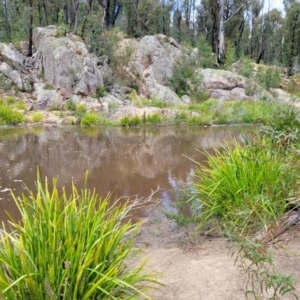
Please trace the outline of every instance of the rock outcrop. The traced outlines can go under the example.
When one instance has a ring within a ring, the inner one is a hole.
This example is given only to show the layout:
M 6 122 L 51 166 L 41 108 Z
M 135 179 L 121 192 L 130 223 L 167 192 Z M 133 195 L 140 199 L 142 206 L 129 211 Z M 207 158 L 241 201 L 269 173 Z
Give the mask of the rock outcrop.
M 109 106 L 132 106 L 132 88 L 136 89 L 140 98 L 156 99 L 171 104 L 191 104 L 191 99 L 186 95 L 180 98 L 171 87 L 168 78 L 172 77 L 174 65 L 179 63 L 183 58 L 192 58 L 195 62 L 200 55 L 196 48 L 191 52 L 182 46 L 174 39 L 161 34 L 154 36 L 145 36 L 139 40 L 122 38 L 117 47 L 115 57 L 119 57 L 119 62 L 113 64 L 125 77 L 126 84 L 121 80 L 116 80 L 117 76 L 122 77 L 110 68 L 109 54 L 98 57 L 90 53 L 81 38 L 72 34 L 65 36 L 60 36 L 59 30 L 54 26 L 49 26 L 45 28 L 35 28 L 33 36 L 35 52 L 32 57 L 26 57 L 11 45 L 0 43 L 0 89 L 5 90 L 14 89 L 25 93 L 31 93 L 32 103 L 34 108 L 46 110 L 54 106 L 62 106 L 64 102 L 71 100 L 77 103 L 84 103 L 88 109 L 105 110 Z M 269 92 L 252 80 L 229 71 L 210 69 L 197 69 L 198 85 L 212 97 L 221 101 L 232 100 L 271 100 L 288 101 L 290 95 L 280 90 Z M 107 93 L 105 89 L 109 88 L 111 92 Z
M 155 36 L 144 36 L 137 45 L 131 57 L 127 70 L 128 73 L 138 84 L 140 94 L 148 98 L 153 98 L 160 99 L 168 103 L 179 104 L 185 104 L 168 85 L 168 78 L 172 76 L 173 65 L 180 60 L 181 57 L 185 54 L 182 47 L 173 39 L 162 35 Z
M 102 75 L 97 65 L 98 59 L 89 53 L 85 44 L 81 41 L 79 37 L 71 35 L 67 37 L 58 37 L 57 29 L 53 26 L 47 26 L 49 27 L 35 29 L 33 39 L 34 37 L 34 45 L 37 50 L 34 55 L 34 65 L 39 77 L 43 77 L 44 80 L 55 88 L 63 99 L 71 99 L 73 94 L 77 95 L 88 96 L 96 94 L 97 88 L 103 87 L 103 82 Z
M 199 78 L 199 82 L 205 90 L 209 92 L 211 97 L 221 100 L 262 100 L 260 99 L 269 100 L 274 100 L 274 98 L 271 93 L 270 93 L 253 81 L 243 76 L 233 73 L 229 71 L 212 69 L 200 69 L 196 72 Z
M 32 87 L 33 79 L 31 75 L 28 71 L 26 67 L 26 58 L 20 53 L 11 45 L 8 45 L 4 43 L 0 43 L 0 72 L 7 78 L 17 87 L 19 91 L 28 92 L 32 91 Z

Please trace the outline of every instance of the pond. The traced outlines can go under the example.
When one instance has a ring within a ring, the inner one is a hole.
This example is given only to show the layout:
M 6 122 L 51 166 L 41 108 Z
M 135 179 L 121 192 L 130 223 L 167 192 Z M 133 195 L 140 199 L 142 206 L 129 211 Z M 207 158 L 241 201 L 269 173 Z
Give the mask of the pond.
M 10 128 L 0 129 L 0 220 L 5 222 L 8 218 L 5 210 L 14 218 L 18 218 L 18 214 L 10 194 L 11 189 L 17 196 L 26 193 L 26 188 L 34 191 L 38 168 L 43 179 L 46 175 L 51 181 L 54 176 L 59 176 L 59 188 L 63 187 L 70 188 L 72 179 L 78 189 L 83 188 L 85 172 L 88 171 L 88 188 L 95 188 L 98 194 L 102 196 L 112 193 L 112 198 L 126 197 L 131 196 L 146 197 L 159 186 L 159 191 L 155 196 L 162 198 L 166 206 L 170 200 L 169 191 L 176 188 L 179 182 L 192 181 L 195 165 L 189 158 L 204 164 L 205 156 L 202 150 L 211 151 L 236 138 L 238 139 L 249 131 L 253 131 L 255 127 L 243 126 L 221 126 L 219 127 L 193 128 L 186 127 L 160 128 L 138 128 L 134 129 L 114 128 L 46 127 Z M 135 218 L 147 217 L 147 209 L 137 210 Z

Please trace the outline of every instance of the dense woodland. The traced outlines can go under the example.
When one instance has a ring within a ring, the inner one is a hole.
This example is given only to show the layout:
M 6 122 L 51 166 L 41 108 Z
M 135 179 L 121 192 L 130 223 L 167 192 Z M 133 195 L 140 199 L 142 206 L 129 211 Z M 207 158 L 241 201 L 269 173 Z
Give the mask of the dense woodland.
M 300 34 L 300 1 L 294 0 L 283 0 L 285 11 L 280 11 L 273 8 L 273 0 L 118 0 L 2 0 L 0 4 L 0 40 L 6 42 L 28 41 L 28 56 L 32 56 L 32 33 L 34 28 L 38 26 L 57 25 L 66 33 L 71 32 L 80 35 L 83 39 L 97 55 L 105 54 L 105 44 L 108 40 L 103 38 L 104 33 L 111 30 L 120 30 L 130 37 L 138 38 L 143 36 L 161 33 L 172 37 L 187 46 L 198 47 L 200 51 L 215 53 L 213 65 L 227 64 L 244 57 L 249 57 L 258 63 L 262 62 L 287 67 L 290 75 L 299 72 Z M 204 67 L 209 67 L 212 62 L 208 61 Z

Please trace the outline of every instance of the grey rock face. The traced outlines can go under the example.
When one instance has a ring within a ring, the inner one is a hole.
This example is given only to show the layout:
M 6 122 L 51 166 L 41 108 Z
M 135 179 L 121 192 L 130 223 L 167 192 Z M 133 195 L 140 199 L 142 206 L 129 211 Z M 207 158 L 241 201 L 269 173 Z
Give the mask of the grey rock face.
M 43 83 L 35 83 L 34 86 L 34 96 L 36 99 L 34 102 L 34 108 L 39 109 L 45 110 L 57 105 L 58 106 L 62 103 L 62 99 L 55 89 L 49 89 L 49 87 Z
M 4 43 L 0 43 L 0 61 L 5 62 L 8 64 L 13 68 L 22 71 L 24 68 L 24 63 L 25 57 L 15 49 L 12 45 L 8 45 Z
M 274 100 L 274 98 L 271 93 L 270 93 L 253 81 L 245 77 L 236 74 L 229 71 L 222 70 L 208 69 L 198 69 L 197 73 L 199 80 L 199 84 L 201 84 L 204 89 L 210 93 L 211 97 L 221 100 L 262 100 L 260 99 L 269 100 Z
M 57 37 L 57 29 L 53 26 L 49 26 L 45 28 L 37 28 L 34 32 L 34 45 L 37 50 L 35 54 L 35 67 L 38 71 L 39 75 L 42 76 L 45 81 L 52 85 L 55 89 L 59 91 L 60 95 L 63 99 L 71 98 L 73 94 L 87 96 L 95 94 L 98 87 L 103 87 L 103 82 L 102 75 L 97 66 L 97 59 L 90 55 L 86 46 L 77 36 L 70 35 L 66 37 Z
M 25 80 L 20 71 L 14 70 L 13 69 L 11 66 L 4 62 L 3 61 L 0 65 L 0 72 L 2 73 L 14 83 L 20 91 L 31 91 L 31 86 L 29 82 Z
M 175 93 L 168 85 L 168 77 L 172 77 L 173 64 L 184 55 L 184 54 L 175 40 L 169 40 L 169 38 L 162 35 L 157 36 L 146 36 L 141 39 L 131 57 L 129 65 L 129 71 L 138 83 L 140 93 L 144 96 L 150 98 L 154 97 L 169 103 L 180 104 L 178 103 L 183 103 L 179 97 Z

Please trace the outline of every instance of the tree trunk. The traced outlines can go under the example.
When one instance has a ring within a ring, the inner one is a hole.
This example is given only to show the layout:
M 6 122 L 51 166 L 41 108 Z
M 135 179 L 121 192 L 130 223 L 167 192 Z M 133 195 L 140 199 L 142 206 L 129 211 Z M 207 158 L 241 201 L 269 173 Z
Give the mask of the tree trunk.
M 219 0 L 220 9 L 219 14 L 219 34 L 218 38 L 217 57 L 217 64 L 223 63 L 223 59 L 225 55 L 225 49 L 224 30 L 224 0 Z
M 32 56 L 33 52 L 33 0 L 29 0 L 30 12 L 29 29 L 29 38 L 28 51 L 27 56 L 30 57 Z
M 88 18 L 89 14 L 90 15 L 92 8 L 93 0 L 89 0 L 87 4 L 88 8 L 87 14 L 85 18 L 82 26 L 81 36 L 83 39 L 85 32 L 86 25 Z
M 73 16 L 73 25 L 74 23 L 73 32 L 75 34 L 77 34 L 78 22 L 78 13 L 79 1 L 77 0 L 72 0 Z
M 46 22 L 47 27 L 49 24 L 48 19 L 48 15 L 47 8 L 45 0 L 43 0 L 43 5 Z

